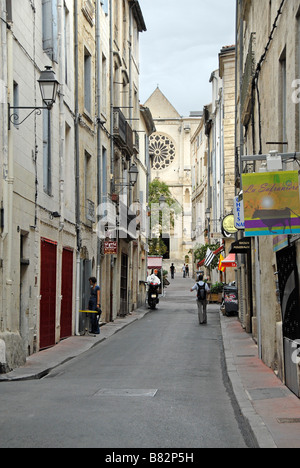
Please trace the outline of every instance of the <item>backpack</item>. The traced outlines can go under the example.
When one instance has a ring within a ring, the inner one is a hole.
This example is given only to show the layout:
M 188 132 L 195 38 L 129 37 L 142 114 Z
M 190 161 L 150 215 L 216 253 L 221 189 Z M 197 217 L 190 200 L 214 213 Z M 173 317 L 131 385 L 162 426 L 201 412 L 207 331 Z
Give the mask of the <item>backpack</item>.
M 203 301 L 206 300 L 206 286 L 204 282 L 203 285 L 200 285 L 198 282 L 197 287 L 198 285 L 197 298 L 199 301 Z

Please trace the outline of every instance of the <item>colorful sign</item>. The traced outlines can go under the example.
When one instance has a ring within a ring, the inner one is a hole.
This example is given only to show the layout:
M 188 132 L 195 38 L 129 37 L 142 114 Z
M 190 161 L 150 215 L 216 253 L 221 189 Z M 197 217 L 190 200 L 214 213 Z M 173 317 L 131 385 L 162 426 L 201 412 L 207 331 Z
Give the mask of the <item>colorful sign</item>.
M 274 172 L 245 174 L 242 176 L 243 180 L 244 211 L 245 225 L 245 237 L 275 235 L 287 235 L 300 233 L 300 208 L 298 171 L 283 171 L 281 172 Z

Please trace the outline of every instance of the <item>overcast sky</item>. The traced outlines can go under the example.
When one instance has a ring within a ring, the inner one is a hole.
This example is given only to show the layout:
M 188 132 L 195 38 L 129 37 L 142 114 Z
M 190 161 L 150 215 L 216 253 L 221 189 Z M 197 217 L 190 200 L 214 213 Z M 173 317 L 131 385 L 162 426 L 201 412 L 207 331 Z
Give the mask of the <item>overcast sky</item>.
M 203 110 L 203 106 L 211 102 L 211 86 L 209 79 L 212 72 L 218 68 L 218 54 L 223 46 L 235 44 L 235 0 L 139 0 L 147 29 L 147 31 L 140 34 L 140 62 L 141 66 L 140 87 L 140 100 L 143 105 L 158 86 L 181 116 L 188 116 L 193 111 Z

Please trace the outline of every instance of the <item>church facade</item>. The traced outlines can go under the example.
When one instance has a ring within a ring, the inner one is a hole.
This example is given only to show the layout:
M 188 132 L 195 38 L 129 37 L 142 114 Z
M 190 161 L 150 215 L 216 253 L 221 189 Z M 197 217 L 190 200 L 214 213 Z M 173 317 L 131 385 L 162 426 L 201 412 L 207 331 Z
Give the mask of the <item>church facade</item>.
M 167 184 L 173 197 L 180 208 L 180 213 L 176 215 L 174 229 L 172 226 L 168 233 L 164 233 L 164 241 L 168 248 L 168 252 L 165 259 L 180 264 L 192 262 L 192 256 L 190 252 L 192 247 L 192 179 L 191 148 L 191 137 L 197 128 L 201 119 L 201 112 L 191 113 L 189 117 L 182 117 L 177 111 L 158 87 L 144 104 L 150 109 L 156 128 L 156 132 L 151 135 L 149 143 L 149 151 L 151 162 L 151 181 L 156 179 Z

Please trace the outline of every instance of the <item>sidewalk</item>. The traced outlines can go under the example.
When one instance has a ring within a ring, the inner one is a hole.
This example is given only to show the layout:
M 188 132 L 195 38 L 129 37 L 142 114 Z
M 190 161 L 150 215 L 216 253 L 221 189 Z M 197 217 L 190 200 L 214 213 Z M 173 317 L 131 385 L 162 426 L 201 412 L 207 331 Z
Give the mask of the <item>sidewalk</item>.
M 242 413 L 249 422 L 260 448 L 300 448 L 300 401 L 276 376 L 258 357 L 258 349 L 251 337 L 242 328 L 240 323 L 236 317 L 225 317 L 220 313 L 221 326 L 228 374 L 235 395 Z M 4 382 L 42 378 L 57 367 L 92 348 L 132 323 L 143 318 L 150 310 L 142 308 L 123 318 L 116 319 L 113 323 L 108 323 L 102 326 L 100 335 L 72 337 L 61 342 L 52 348 L 40 352 L 29 357 L 25 365 L 7 374 L 0 375 L 0 382 Z M 215 307 L 217 312 L 219 308 L 218 306 L 208 306 Z
M 228 374 L 242 414 L 247 418 L 256 437 L 260 448 L 300 448 L 300 401 L 276 376 L 258 357 L 258 348 L 250 336 L 243 329 L 237 317 L 225 317 L 220 313 L 222 331 Z
M 46 375 L 57 367 L 96 346 L 116 333 L 132 323 L 144 317 L 150 310 L 143 308 L 135 311 L 123 318 L 117 318 L 114 322 L 108 323 L 102 325 L 100 335 L 95 335 L 73 336 L 62 341 L 53 347 L 39 352 L 28 357 L 25 365 L 6 374 L 0 374 L 0 382 L 7 381 L 11 381 L 39 379 Z

